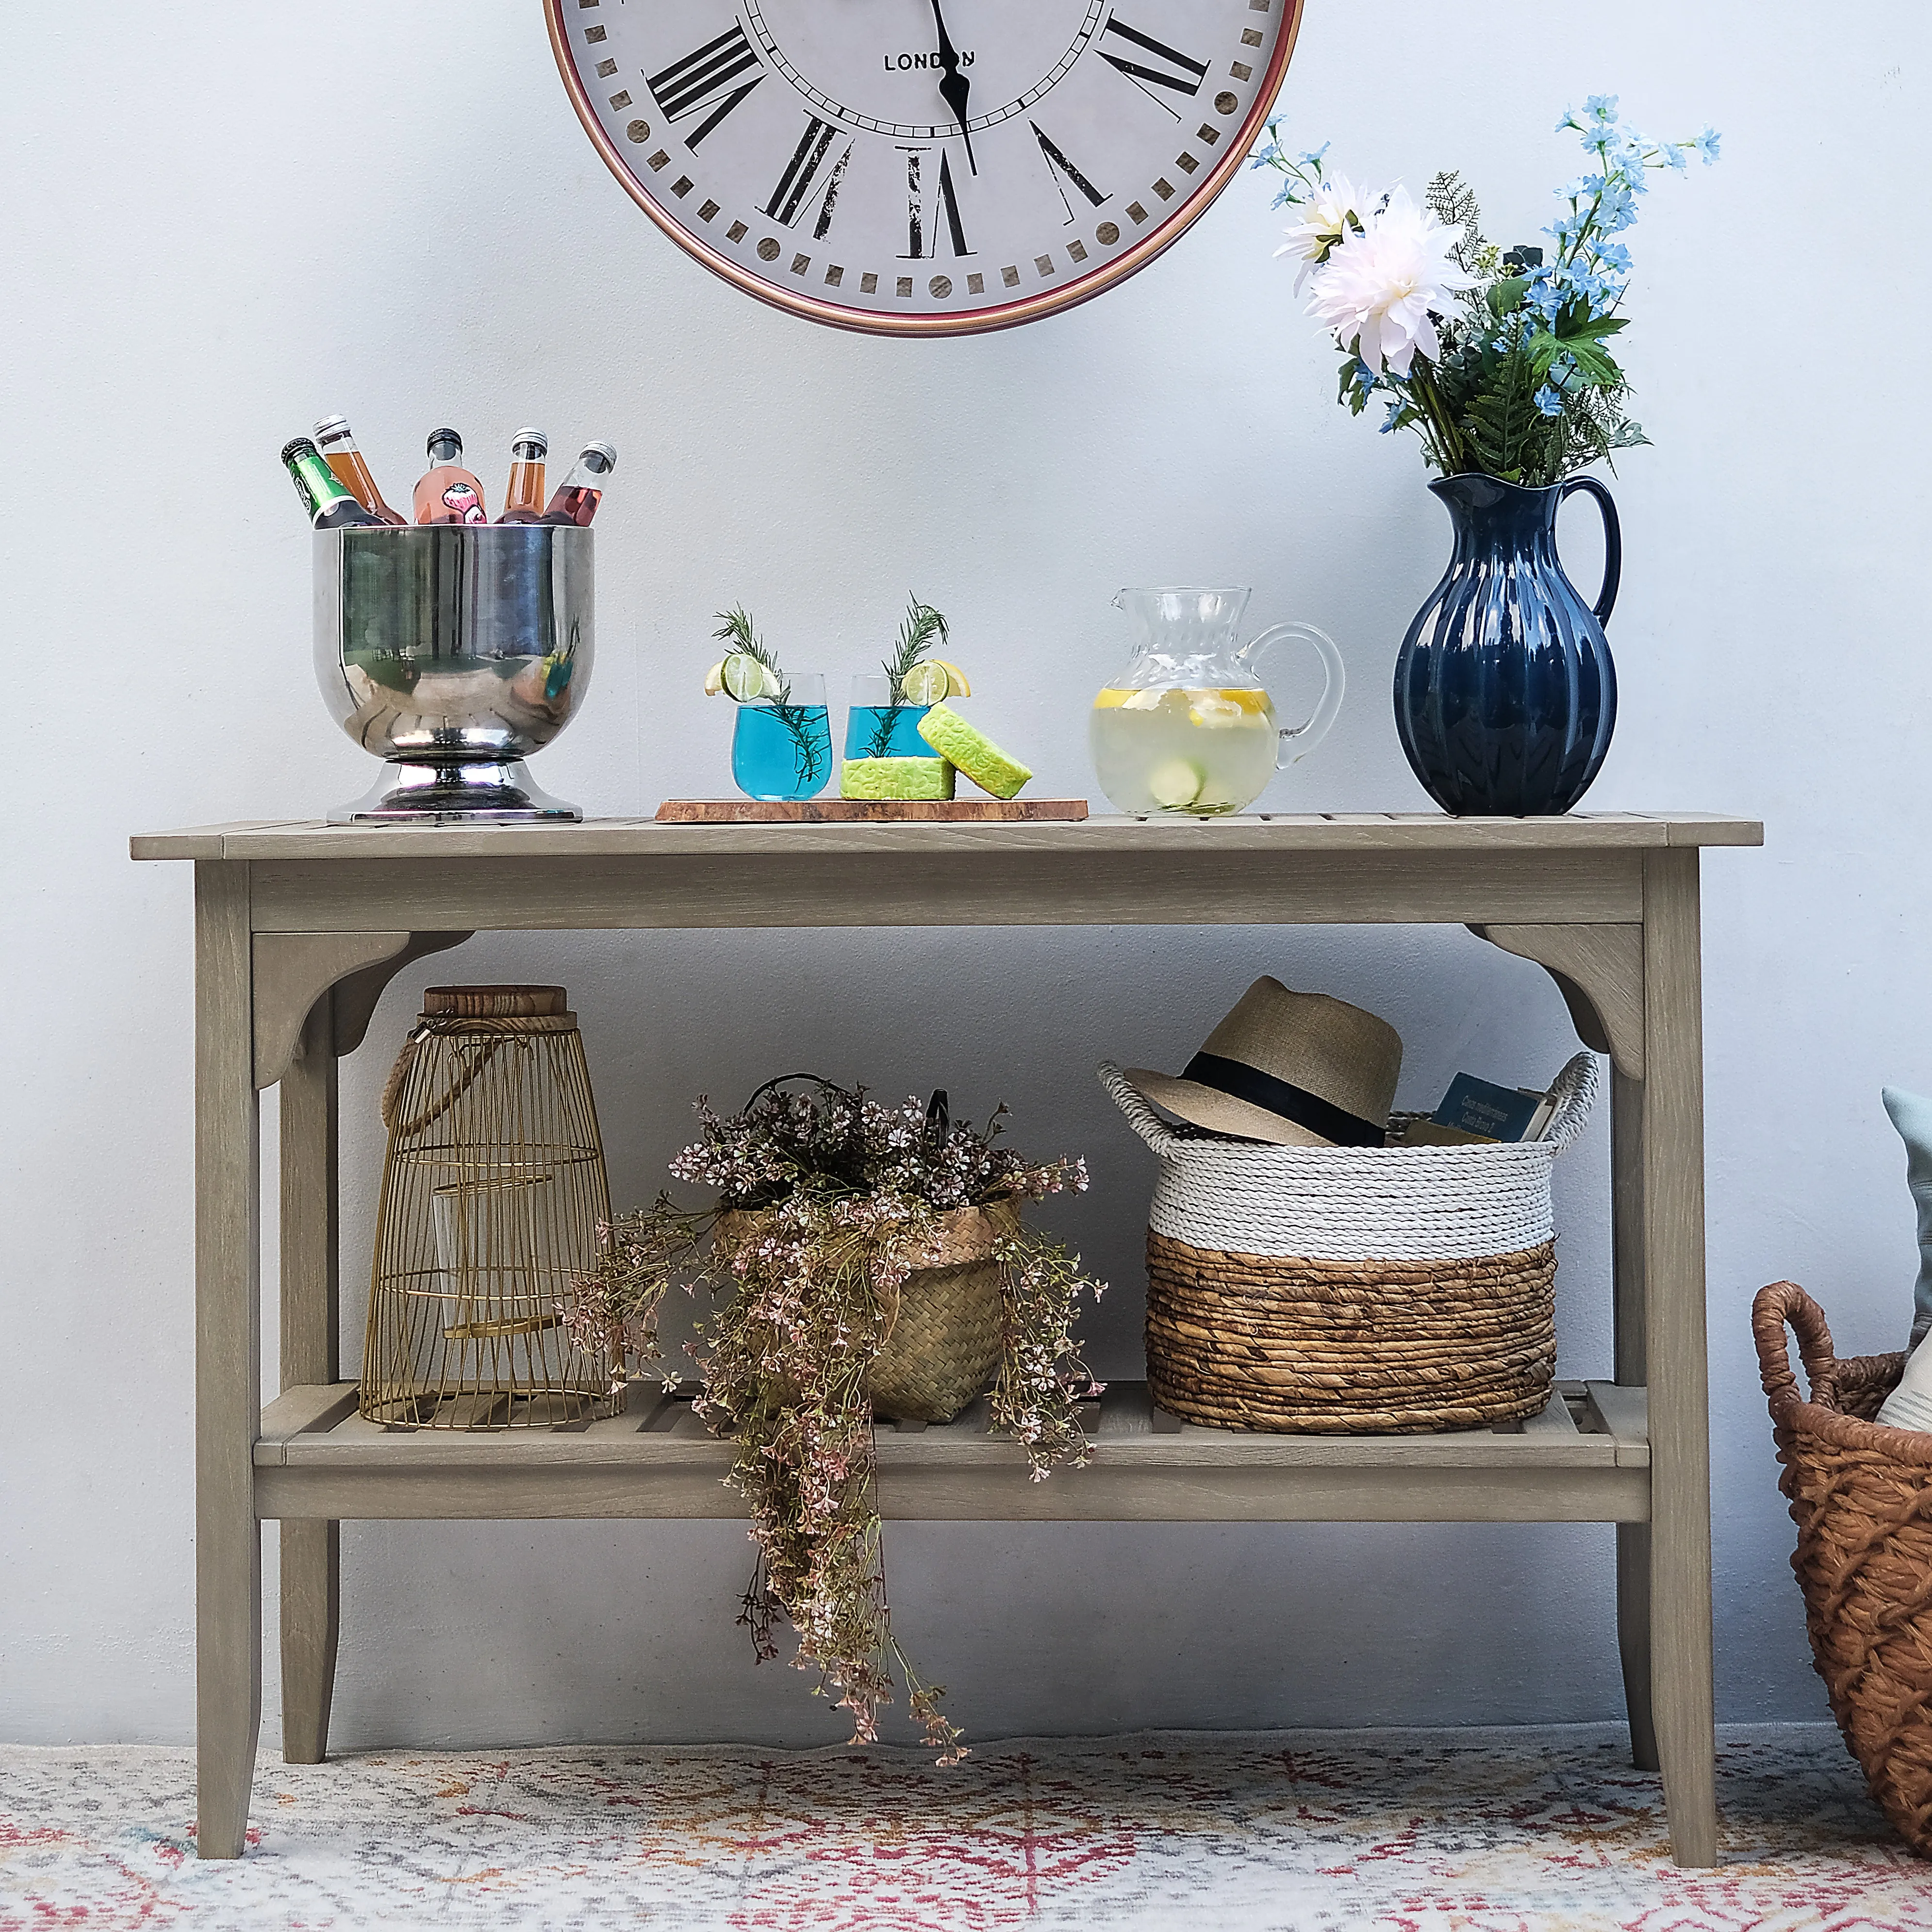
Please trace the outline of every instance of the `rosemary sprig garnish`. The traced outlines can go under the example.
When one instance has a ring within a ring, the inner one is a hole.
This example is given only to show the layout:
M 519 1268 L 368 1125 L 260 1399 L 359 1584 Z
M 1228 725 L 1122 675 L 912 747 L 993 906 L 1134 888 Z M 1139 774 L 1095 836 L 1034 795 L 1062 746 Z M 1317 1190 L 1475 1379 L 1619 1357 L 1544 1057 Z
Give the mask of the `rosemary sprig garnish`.
M 889 703 L 876 722 L 866 755 L 876 758 L 887 756 L 898 715 L 906 705 L 903 681 L 915 665 L 926 660 L 935 642 L 944 644 L 948 639 L 947 622 L 942 613 L 912 596 L 893 653 L 881 664 L 889 682 Z
M 778 689 L 772 702 L 774 715 L 791 737 L 794 744 L 796 776 L 802 785 L 813 784 L 821 776 L 820 744 L 812 730 L 808 707 L 791 704 L 791 686 L 774 652 L 756 632 L 752 616 L 741 604 L 713 614 L 721 621 L 712 636 L 734 651 L 749 656 L 770 670 L 778 681 Z

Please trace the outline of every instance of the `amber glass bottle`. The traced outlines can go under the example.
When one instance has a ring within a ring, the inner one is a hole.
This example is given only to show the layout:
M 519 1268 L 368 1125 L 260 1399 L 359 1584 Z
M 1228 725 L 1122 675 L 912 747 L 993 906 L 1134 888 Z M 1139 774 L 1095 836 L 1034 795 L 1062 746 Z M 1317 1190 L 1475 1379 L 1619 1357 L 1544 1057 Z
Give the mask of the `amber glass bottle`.
M 500 522 L 505 524 L 536 524 L 543 520 L 545 507 L 544 490 L 548 439 L 543 430 L 532 428 L 519 429 L 512 441 L 512 463 Z
M 401 526 L 407 520 L 386 503 L 359 449 L 346 418 L 338 415 L 321 420 L 314 425 L 314 438 L 316 447 L 338 480 L 367 509 L 386 525 Z

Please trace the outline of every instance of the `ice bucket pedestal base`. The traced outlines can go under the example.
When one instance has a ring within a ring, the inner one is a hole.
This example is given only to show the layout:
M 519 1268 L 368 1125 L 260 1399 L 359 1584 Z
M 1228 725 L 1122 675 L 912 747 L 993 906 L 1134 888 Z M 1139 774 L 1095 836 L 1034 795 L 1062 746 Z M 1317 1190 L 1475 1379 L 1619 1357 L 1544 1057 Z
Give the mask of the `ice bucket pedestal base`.
M 500 760 L 462 763 L 393 760 L 385 764 L 381 776 L 370 791 L 358 800 L 330 812 L 329 823 L 340 824 L 371 822 L 503 823 L 581 822 L 582 809 L 550 797 L 535 785 L 522 760 Z

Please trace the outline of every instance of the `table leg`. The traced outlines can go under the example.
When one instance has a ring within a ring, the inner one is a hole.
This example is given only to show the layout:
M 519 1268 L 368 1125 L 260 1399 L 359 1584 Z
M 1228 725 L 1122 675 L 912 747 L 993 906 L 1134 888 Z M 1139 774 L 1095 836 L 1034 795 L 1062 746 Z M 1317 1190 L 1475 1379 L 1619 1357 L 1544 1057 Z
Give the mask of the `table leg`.
M 1694 848 L 1647 854 L 1645 874 L 1646 1076 L 1642 1106 L 1642 1251 L 1652 1493 L 1649 1557 L 1653 1717 L 1675 1858 L 1683 1866 L 1709 1866 L 1717 1862 L 1704 1224 L 1699 856 Z
M 293 1058 L 280 1082 L 280 1380 L 282 1388 L 333 1384 L 340 1378 L 338 1194 L 338 1074 L 332 993 L 326 991 L 310 1007 Z M 284 1757 L 290 1763 L 316 1763 L 326 1759 L 339 1633 L 340 1532 L 334 1521 L 290 1518 L 280 1526 Z
M 1647 1384 L 1643 1273 L 1643 1088 L 1641 1082 L 1613 1070 L 1612 1078 L 1612 1154 L 1615 1332 L 1614 1379 L 1626 1387 Z M 1648 1523 L 1626 1523 L 1616 1526 L 1616 1610 L 1618 1642 L 1634 1765 L 1648 1772 L 1660 1769 L 1652 1703 L 1650 1612 L 1651 1538 Z
M 253 1449 L 260 1425 L 259 1133 L 254 1068 L 248 866 L 230 862 L 203 862 L 196 867 L 196 1409 L 198 1853 L 206 1858 L 240 1856 L 246 1833 L 260 1704 L 260 1538 L 254 1506 Z

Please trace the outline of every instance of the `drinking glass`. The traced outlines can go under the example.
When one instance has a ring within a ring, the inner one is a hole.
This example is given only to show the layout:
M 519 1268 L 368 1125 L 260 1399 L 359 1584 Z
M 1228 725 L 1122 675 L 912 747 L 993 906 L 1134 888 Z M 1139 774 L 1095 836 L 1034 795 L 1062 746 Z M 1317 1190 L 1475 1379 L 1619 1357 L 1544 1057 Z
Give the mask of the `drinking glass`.
M 884 674 L 854 675 L 851 681 L 844 752 L 848 760 L 874 757 L 931 757 L 936 755 L 916 728 L 929 706 L 906 703 L 892 705 L 891 680 Z
M 832 746 L 823 674 L 806 674 L 789 676 L 783 698 L 754 700 L 737 705 L 731 765 L 734 782 L 748 797 L 760 801 L 796 802 L 813 798 L 824 788 L 832 772 Z

